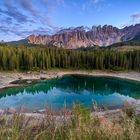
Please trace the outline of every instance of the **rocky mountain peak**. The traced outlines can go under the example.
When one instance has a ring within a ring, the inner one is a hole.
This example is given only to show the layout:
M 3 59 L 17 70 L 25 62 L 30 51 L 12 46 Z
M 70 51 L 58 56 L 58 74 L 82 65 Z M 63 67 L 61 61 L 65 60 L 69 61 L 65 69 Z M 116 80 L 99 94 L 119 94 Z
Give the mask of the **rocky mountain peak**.
M 53 35 L 31 35 L 28 37 L 27 38 L 28 43 L 37 44 L 41 44 L 46 45 L 46 44 L 64 48 L 69 48 L 73 49 L 81 47 L 94 46 L 94 45 L 103 46 L 107 46 L 116 43 L 129 40 L 135 37 L 140 31 L 140 24 L 136 24 L 135 26 L 131 25 L 133 26 L 126 27 L 122 29 L 120 29 L 111 25 L 107 25 L 101 26 L 102 25 L 96 26 L 92 26 L 92 28 L 91 29 L 87 27 L 81 26 L 75 28 L 73 27 L 65 29 L 60 30 L 60 31 Z

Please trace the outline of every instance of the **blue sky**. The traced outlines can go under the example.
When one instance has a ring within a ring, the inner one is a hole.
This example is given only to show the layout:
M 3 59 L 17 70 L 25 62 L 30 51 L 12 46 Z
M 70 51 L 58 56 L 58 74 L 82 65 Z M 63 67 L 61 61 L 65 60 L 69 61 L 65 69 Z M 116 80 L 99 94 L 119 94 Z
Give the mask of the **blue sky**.
M 120 28 L 127 25 L 135 24 L 140 22 L 140 0 L 0 0 L 0 40 L 9 41 L 14 40 L 18 40 L 26 37 L 31 34 L 52 34 L 63 28 L 82 26 L 87 26 L 91 28 L 94 25 L 98 26 L 99 25 L 103 25 L 107 24 L 119 27 Z

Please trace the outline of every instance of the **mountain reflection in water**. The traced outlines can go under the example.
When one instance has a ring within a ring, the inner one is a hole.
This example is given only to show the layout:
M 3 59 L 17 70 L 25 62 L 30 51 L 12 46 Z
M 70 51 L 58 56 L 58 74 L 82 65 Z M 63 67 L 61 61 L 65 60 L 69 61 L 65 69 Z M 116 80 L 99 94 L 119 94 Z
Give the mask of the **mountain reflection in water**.
M 46 108 L 44 107 L 49 106 L 55 109 L 59 109 L 63 107 L 65 101 L 68 108 L 71 108 L 74 102 L 79 102 L 85 106 L 89 108 L 92 108 L 94 101 L 99 107 L 114 108 L 115 108 L 123 106 L 126 101 L 129 102 L 133 102 L 137 99 L 140 99 L 140 83 L 132 81 L 125 80 L 117 78 L 107 77 L 96 77 L 84 75 L 66 75 L 61 78 L 58 78 L 45 81 L 39 81 L 31 85 L 27 86 L 14 87 L 0 90 L 0 108 L 4 109 L 7 108 L 11 107 L 16 108 L 22 107 L 27 108 L 31 110 L 36 110 Z

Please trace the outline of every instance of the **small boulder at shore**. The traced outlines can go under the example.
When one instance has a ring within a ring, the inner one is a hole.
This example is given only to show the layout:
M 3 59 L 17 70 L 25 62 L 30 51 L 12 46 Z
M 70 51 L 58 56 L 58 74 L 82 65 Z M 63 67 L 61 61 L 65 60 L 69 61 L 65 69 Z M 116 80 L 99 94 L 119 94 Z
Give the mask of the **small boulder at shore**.
M 40 80 L 46 80 L 46 78 L 44 77 L 40 77 Z
M 24 78 L 20 77 L 19 76 L 18 80 L 22 80 Z

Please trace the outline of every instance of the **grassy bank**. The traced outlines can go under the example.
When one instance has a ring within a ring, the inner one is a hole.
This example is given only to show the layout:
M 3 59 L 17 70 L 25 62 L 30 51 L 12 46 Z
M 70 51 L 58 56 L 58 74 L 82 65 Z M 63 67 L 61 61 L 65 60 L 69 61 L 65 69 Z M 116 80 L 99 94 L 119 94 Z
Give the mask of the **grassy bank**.
M 91 115 L 91 112 L 90 112 L 79 104 L 77 104 L 71 111 L 64 109 L 60 111 L 60 119 L 56 118 L 53 111 L 49 109 L 46 110 L 46 114 L 44 118 L 38 118 L 26 117 L 22 115 L 19 113 L 15 114 L 11 117 L 6 118 L 8 117 L 1 116 L 0 119 L 0 140 L 139 140 L 140 138 L 140 118 L 139 116 L 135 114 L 134 110 L 132 107 L 128 107 L 124 109 L 117 116 L 112 114 L 108 117 L 101 117 L 94 115 L 96 114 Z

